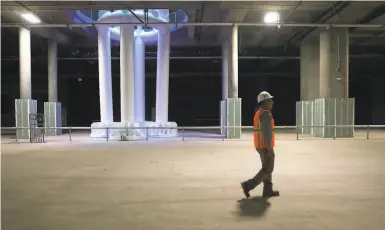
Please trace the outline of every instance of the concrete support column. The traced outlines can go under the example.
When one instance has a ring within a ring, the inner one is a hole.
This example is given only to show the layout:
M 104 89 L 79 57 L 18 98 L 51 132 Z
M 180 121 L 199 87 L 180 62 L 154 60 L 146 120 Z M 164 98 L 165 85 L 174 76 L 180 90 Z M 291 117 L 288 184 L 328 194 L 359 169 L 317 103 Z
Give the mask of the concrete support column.
M 349 34 L 347 29 L 343 28 L 337 28 L 323 31 L 317 36 L 313 35 L 308 37 L 301 45 L 301 101 L 313 100 L 316 98 L 348 98 L 349 60 Z
M 230 73 L 231 95 L 232 98 L 238 98 L 238 25 L 237 27 L 236 25 L 232 27 L 231 36 L 231 65 L 230 69 L 231 69 Z
M 332 38 L 330 66 L 330 81 L 329 79 L 330 87 L 330 96 L 334 98 L 348 98 L 349 96 L 348 88 L 349 78 L 349 32 L 348 28 L 336 28 L 332 30 Z
M 109 27 L 105 26 L 99 26 L 98 29 L 98 44 L 99 78 L 99 83 L 100 105 L 100 112 L 101 116 L 100 117 L 101 123 L 106 124 L 113 122 L 113 116 L 112 91 L 111 68 L 111 48 L 110 31 Z
M 228 50 L 229 54 L 228 63 L 228 80 L 227 84 L 228 88 L 228 98 L 233 98 L 233 94 L 232 79 L 232 62 L 231 47 L 231 39 L 229 39 L 230 41 L 228 41 Z
M 135 91 L 134 89 L 135 95 L 135 121 L 138 122 L 144 122 L 145 120 L 145 45 L 141 37 L 140 36 L 136 36 L 135 41 L 135 55 L 134 59 L 135 67 Z
M 348 80 L 349 76 L 348 72 L 349 60 L 349 36 L 348 29 L 344 28 L 331 28 L 333 29 L 322 30 L 319 34 L 313 33 L 301 44 L 301 98 L 302 102 L 297 103 L 297 124 L 302 125 L 350 125 L 354 124 L 354 99 L 348 98 Z M 354 129 L 337 127 L 336 129 L 332 128 L 319 128 L 304 130 L 301 132 L 308 133 L 314 131 L 314 134 L 319 137 L 352 137 L 354 134 Z
M 327 98 L 331 96 L 330 82 L 331 66 L 330 67 L 331 62 L 332 40 L 332 36 L 330 30 L 328 30 L 320 33 L 320 38 L 319 36 L 320 42 L 320 66 L 319 70 L 320 84 L 320 97 L 323 98 Z
M 168 108 L 169 86 L 169 66 L 170 44 L 170 32 L 168 28 L 169 27 L 165 27 L 159 31 L 158 35 L 157 60 L 157 68 L 156 91 L 156 122 L 164 123 L 168 121 Z
M 58 100 L 58 90 L 57 67 L 57 42 L 51 38 L 48 42 L 48 102 L 44 102 L 44 121 L 45 127 L 50 127 L 45 130 L 45 134 L 48 136 L 53 135 L 59 135 L 63 132 L 60 127 L 62 127 L 62 109 L 61 104 Z
M 57 43 L 54 39 L 50 39 L 48 43 L 48 101 L 51 102 L 57 102 L 58 100 L 58 90 L 57 69 Z
M 320 52 L 319 43 L 319 37 L 307 37 L 302 43 L 300 47 L 300 84 L 301 90 L 300 95 L 301 101 L 306 101 L 313 100 L 319 97 L 320 82 L 319 81 L 319 69 L 320 59 L 319 50 Z
M 19 68 L 20 72 L 20 98 L 23 99 L 31 99 L 32 95 L 31 88 L 31 37 L 30 30 L 26 28 L 20 27 L 19 32 L 19 56 L 20 64 Z
M 222 43 L 222 99 L 223 101 L 229 98 L 229 63 L 230 57 L 229 59 L 230 49 L 229 44 L 227 39 L 225 37 L 224 40 Z
M 134 27 L 130 25 L 122 25 L 120 28 L 120 37 L 121 35 L 120 44 L 120 80 L 121 102 L 121 122 L 126 123 L 133 123 L 135 119 L 135 112 L 134 77 Z

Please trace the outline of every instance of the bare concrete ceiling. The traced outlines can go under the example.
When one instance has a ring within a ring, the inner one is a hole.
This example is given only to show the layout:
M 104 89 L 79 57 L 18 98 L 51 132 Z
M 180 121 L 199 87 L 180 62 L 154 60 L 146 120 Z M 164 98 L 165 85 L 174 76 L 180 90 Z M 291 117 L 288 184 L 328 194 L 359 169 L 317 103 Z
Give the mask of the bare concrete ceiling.
M 40 17 L 46 24 L 55 23 L 68 24 L 73 23 L 65 11 L 72 10 L 110 10 L 144 8 L 165 8 L 174 10 L 182 9 L 188 14 L 190 22 L 261 22 L 266 11 L 279 11 L 283 23 L 358 23 L 365 24 L 370 23 L 385 24 L 385 2 L 336 2 L 304 1 L 254 1 L 230 2 L 226 1 L 206 2 L 196 2 L 180 1 L 166 2 L 156 1 L 152 2 L 144 1 L 76 1 L 67 2 L 61 1 L 5 1 L 1 5 L 3 23 L 23 23 L 17 14 L 24 11 L 32 11 Z M 312 31 L 302 28 L 283 28 L 241 27 L 239 31 L 240 50 L 244 47 L 259 47 L 266 48 L 287 45 L 295 45 Z M 218 46 L 225 35 L 220 27 L 208 26 L 206 27 L 187 27 L 172 34 L 173 44 L 181 46 L 201 45 Z M 69 42 L 76 46 L 96 45 L 94 36 L 84 32 L 81 28 L 32 28 L 33 32 L 42 36 L 56 39 L 62 42 Z M 385 45 L 385 28 L 377 29 L 355 29 L 351 31 L 352 44 L 357 43 L 368 45 Z

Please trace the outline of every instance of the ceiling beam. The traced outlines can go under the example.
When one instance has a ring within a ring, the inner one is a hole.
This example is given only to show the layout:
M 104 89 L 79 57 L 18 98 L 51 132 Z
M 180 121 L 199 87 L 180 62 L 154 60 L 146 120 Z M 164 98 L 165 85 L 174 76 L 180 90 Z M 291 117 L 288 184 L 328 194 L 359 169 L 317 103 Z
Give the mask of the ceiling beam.
M 385 14 L 385 3 L 380 6 L 375 8 L 372 12 L 369 13 L 365 16 L 356 22 L 359 24 L 364 24 L 368 23 L 381 16 Z M 351 28 L 351 30 L 357 29 L 355 28 Z
M 66 34 L 62 32 L 62 28 L 35 28 L 31 31 L 39 36 L 46 38 L 55 40 L 60 43 L 67 43 L 69 40 L 69 36 Z M 21 17 L 19 14 L 12 10 L 5 10 L 5 14 L 3 14 L 4 17 L 12 21 L 23 22 L 21 21 Z M 33 12 L 33 11 L 22 3 L 17 1 L 13 2 L 15 3 L 21 7 L 22 7 L 22 11 L 21 9 L 20 12 Z M 40 16 L 39 16 L 41 20 L 49 23 L 53 23 L 52 21 L 46 20 Z
M 339 1 L 341 2 L 334 3 L 326 10 L 312 20 L 312 23 L 324 23 L 350 5 L 352 3 L 345 1 Z M 287 46 L 293 43 L 296 44 L 304 39 L 312 32 L 317 28 L 305 28 L 297 32 L 290 37 L 287 42 Z
M 385 3 L 378 7 L 377 7 L 372 11 L 359 20 L 357 22 L 361 24 L 365 24 L 370 22 L 384 15 L 385 13 Z M 365 43 L 375 38 L 382 36 L 385 32 L 385 31 L 377 31 L 371 36 L 365 38 L 359 39 L 357 40 L 359 41 L 354 44 L 360 44 Z M 351 33 L 359 28 L 351 28 L 349 29 L 350 33 Z

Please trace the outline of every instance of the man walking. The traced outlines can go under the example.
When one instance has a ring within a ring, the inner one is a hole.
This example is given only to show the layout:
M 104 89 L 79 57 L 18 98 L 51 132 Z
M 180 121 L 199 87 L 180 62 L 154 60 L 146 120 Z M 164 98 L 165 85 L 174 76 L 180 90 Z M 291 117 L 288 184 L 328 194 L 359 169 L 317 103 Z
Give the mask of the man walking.
M 271 110 L 273 106 L 273 97 L 268 92 L 264 91 L 258 95 L 257 99 L 259 107 L 254 116 L 254 146 L 256 150 L 260 155 L 261 160 L 262 164 L 262 169 L 252 178 L 248 180 L 241 183 L 241 186 L 246 197 L 246 198 L 250 197 L 249 192 L 261 183 L 263 182 L 263 197 L 270 197 L 279 196 L 279 192 L 273 190 L 272 178 L 272 174 L 274 167 L 275 154 L 273 149 L 275 144 L 274 127 L 274 120 L 272 115 Z

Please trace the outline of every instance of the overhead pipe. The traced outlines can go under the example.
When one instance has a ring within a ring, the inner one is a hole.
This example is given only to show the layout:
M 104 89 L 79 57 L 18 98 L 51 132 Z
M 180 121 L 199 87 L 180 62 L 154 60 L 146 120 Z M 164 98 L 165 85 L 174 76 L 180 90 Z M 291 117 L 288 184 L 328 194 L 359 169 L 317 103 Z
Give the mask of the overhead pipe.
M 377 7 L 371 12 L 358 21 L 357 23 L 362 24 L 368 23 L 369 22 L 385 14 L 385 4 L 380 5 L 382 6 Z M 357 28 L 350 28 L 351 30 L 355 30 Z
M 268 76 L 272 76 L 293 77 L 298 77 L 300 73 L 276 72 L 252 72 L 244 73 L 240 72 L 239 75 L 241 77 L 247 77 Z M 221 77 L 221 73 L 217 72 L 180 72 L 178 73 L 170 73 L 170 77 L 203 77 L 201 76 L 208 77 Z M 92 74 L 88 73 L 75 73 L 77 74 L 72 73 L 68 73 L 66 74 L 59 74 L 60 79 L 61 78 L 78 78 L 80 77 L 84 79 L 93 78 L 97 78 L 97 73 Z M 14 74 L 8 74 L 6 79 L 3 80 L 8 83 L 11 82 L 17 81 L 16 77 L 18 76 Z M 155 78 L 156 76 L 156 72 L 150 73 L 147 72 L 145 75 L 146 78 Z M 42 74 L 37 74 L 35 79 L 43 79 L 46 75 Z M 121 74 L 117 73 L 112 73 L 112 78 L 119 78 Z
M 299 56 L 243 56 L 239 56 L 238 59 L 261 59 L 265 60 L 270 59 L 299 59 Z M 218 59 L 218 60 L 222 58 L 221 56 L 185 56 L 187 57 L 179 56 L 170 57 L 170 59 L 181 60 L 191 60 L 212 59 Z M 98 57 L 63 57 L 61 58 L 56 58 L 59 60 L 76 60 L 93 61 L 98 60 Z M 2 60 L 7 61 L 12 61 L 20 59 L 18 58 L 2 58 Z M 144 57 L 147 59 L 157 59 L 157 56 L 153 57 L 149 56 L 151 57 Z M 120 60 L 120 57 L 111 57 L 112 60 Z
M 295 60 L 300 59 L 300 56 L 239 56 L 238 59 L 251 60 L 259 59 L 260 60 Z M 185 56 L 187 57 L 179 56 L 170 57 L 170 59 L 179 60 L 218 60 L 222 59 L 222 56 Z M 61 60 L 69 60 L 90 61 L 97 61 L 99 57 L 62 57 L 56 59 Z M 349 55 L 349 58 L 385 58 L 385 55 L 380 55 L 373 54 L 369 55 Z M 0 60 L 5 61 L 17 61 L 20 59 L 18 58 L 3 58 Z M 157 59 L 157 57 L 153 57 L 149 56 L 150 57 L 144 57 L 148 60 L 153 60 Z M 112 60 L 120 60 L 120 57 L 111 57 Z M 35 58 L 38 60 L 44 60 L 47 58 Z
M 308 23 L 253 23 L 228 23 L 224 22 L 214 23 L 190 22 L 183 22 L 177 23 L 165 22 L 163 23 L 147 23 L 148 26 L 155 25 L 167 25 L 172 24 L 184 26 L 209 26 L 230 27 L 234 26 L 247 27 L 298 27 L 321 28 L 381 28 L 385 27 L 385 24 L 332 24 L 322 23 L 318 24 Z M 145 23 L 134 22 L 120 23 L 102 23 L 96 22 L 94 23 L 80 23 L 64 24 L 60 24 L 42 23 L 38 24 L 6 23 L 1 24 L 1 27 L 8 28 L 28 27 L 31 28 L 72 28 L 102 26 L 114 26 L 125 25 L 144 26 Z

